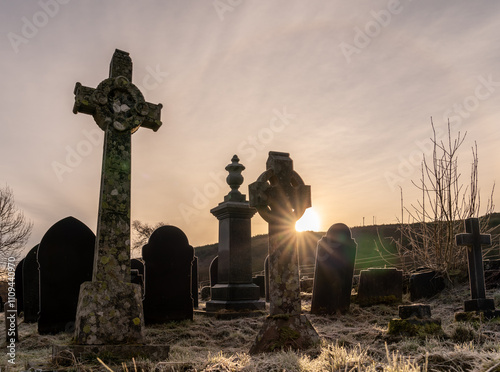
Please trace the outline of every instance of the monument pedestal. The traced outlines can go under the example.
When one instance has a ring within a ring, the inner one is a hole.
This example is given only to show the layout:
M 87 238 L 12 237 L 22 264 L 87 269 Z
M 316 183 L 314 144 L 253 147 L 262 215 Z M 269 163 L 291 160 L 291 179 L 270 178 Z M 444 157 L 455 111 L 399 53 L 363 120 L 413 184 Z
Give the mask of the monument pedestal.
M 305 350 L 319 345 L 320 341 L 319 335 L 305 315 L 291 315 L 281 315 L 270 316 L 265 320 L 264 324 L 259 333 L 249 352 L 252 355 L 260 353 L 271 352 L 282 350 L 286 351 L 290 349 L 295 350 Z
M 95 282 L 84 282 L 81 287 L 77 310 L 75 340 L 78 345 L 139 344 L 143 342 L 143 329 L 144 321 L 141 290 L 139 285 L 130 283 L 94 281 Z
M 211 288 L 212 299 L 206 303 L 206 312 L 214 312 L 222 310 L 232 310 L 236 311 L 247 310 L 265 310 L 265 301 L 259 300 L 260 294 L 260 288 L 256 285 L 252 283 L 246 284 L 217 284 Z

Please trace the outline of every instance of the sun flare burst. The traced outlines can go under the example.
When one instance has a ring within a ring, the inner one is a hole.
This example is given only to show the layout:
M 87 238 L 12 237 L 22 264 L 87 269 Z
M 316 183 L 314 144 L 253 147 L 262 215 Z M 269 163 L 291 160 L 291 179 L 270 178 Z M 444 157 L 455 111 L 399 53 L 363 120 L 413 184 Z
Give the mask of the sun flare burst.
M 297 221 L 295 227 L 296 231 L 300 232 L 305 231 L 320 231 L 320 220 L 319 216 L 313 208 L 307 208 L 303 216 Z

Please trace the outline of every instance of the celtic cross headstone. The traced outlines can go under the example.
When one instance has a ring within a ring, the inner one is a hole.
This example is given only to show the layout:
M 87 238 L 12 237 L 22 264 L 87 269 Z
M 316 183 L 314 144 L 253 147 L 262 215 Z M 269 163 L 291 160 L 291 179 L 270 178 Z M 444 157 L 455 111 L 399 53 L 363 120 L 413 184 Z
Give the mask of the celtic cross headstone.
M 105 79 L 95 89 L 76 84 L 75 91 L 75 101 L 73 112 L 92 115 L 96 123 L 104 132 L 104 148 L 95 255 L 92 282 L 86 282 L 81 285 L 76 324 L 76 344 L 88 345 L 141 343 L 143 339 L 143 328 L 144 320 L 140 286 L 130 283 L 130 214 L 131 192 L 131 134 L 141 127 L 145 127 L 157 131 L 161 125 L 160 116 L 162 105 L 146 102 L 141 92 L 132 82 L 132 61 L 127 52 L 116 50 L 111 61 L 109 78 Z
M 305 349 L 315 345 L 319 342 L 319 336 L 311 324 L 301 312 L 300 287 L 298 261 L 298 253 L 295 223 L 311 205 L 311 197 L 310 186 L 305 185 L 302 179 L 293 169 L 293 162 L 288 153 L 270 152 L 266 165 L 266 171 L 260 175 L 257 181 L 249 185 L 249 203 L 251 207 L 255 207 L 262 218 L 268 223 L 269 235 L 269 254 L 270 314 L 250 350 L 251 354 L 291 348 L 296 349 Z

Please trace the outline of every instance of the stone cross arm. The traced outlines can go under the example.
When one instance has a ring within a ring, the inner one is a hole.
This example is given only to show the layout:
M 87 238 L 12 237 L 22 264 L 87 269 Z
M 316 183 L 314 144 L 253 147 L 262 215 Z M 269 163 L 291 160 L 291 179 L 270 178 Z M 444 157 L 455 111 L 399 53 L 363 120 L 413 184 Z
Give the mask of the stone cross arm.
M 162 124 L 160 118 L 162 105 L 146 102 L 142 93 L 131 81 L 132 77 L 132 62 L 127 52 L 116 50 L 111 61 L 109 78 L 103 81 L 95 88 L 87 87 L 77 82 L 74 90 L 75 98 L 73 113 L 83 113 L 92 115 L 101 129 L 105 130 L 111 125 L 119 132 L 129 131 L 135 132 L 140 126 L 151 129 L 156 132 Z
M 458 234 L 455 237 L 457 246 L 460 246 L 491 245 L 491 234 L 480 234 L 479 223 L 478 218 L 471 218 L 466 220 L 465 221 L 466 233 Z

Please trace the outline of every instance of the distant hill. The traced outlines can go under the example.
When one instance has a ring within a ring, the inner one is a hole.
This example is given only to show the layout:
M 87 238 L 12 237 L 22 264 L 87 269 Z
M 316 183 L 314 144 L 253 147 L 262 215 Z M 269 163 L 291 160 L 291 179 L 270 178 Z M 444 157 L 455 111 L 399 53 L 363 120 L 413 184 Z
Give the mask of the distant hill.
M 398 230 L 399 224 L 386 224 L 384 225 L 374 225 L 351 228 L 352 235 L 358 246 L 356 261 L 356 271 L 370 267 L 380 267 L 389 266 L 397 262 L 397 258 L 394 256 L 397 252 L 394 240 L 398 240 L 400 237 Z M 316 245 L 319 239 L 327 233 L 325 232 L 315 232 L 309 231 L 297 233 L 298 238 L 299 258 L 300 265 L 314 265 Z M 252 273 L 263 272 L 264 261 L 268 251 L 268 234 L 254 236 L 251 239 L 252 261 Z M 200 282 L 209 280 L 208 272 L 210 263 L 217 254 L 218 244 L 212 244 L 195 248 L 195 254 L 198 258 L 198 273 Z M 500 213 L 494 213 L 490 216 L 489 227 L 490 233 L 495 234 L 500 233 Z
M 385 248 L 390 252 L 395 253 L 395 245 L 392 243 L 391 238 L 397 238 L 397 225 L 377 225 L 373 226 L 357 227 L 351 228 L 352 234 L 358 245 L 357 258 L 357 269 L 366 267 L 383 266 L 387 263 L 380 256 L 376 249 L 380 245 L 379 236 L 380 235 Z M 314 265 L 315 253 L 317 243 L 327 232 L 317 232 L 308 231 L 297 233 L 300 265 Z M 252 260 L 252 272 L 256 273 L 264 270 L 264 261 L 268 253 L 268 234 L 253 236 L 251 240 Z M 208 272 L 210 263 L 217 254 L 218 244 L 211 244 L 195 248 L 195 254 L 198 258 L 198 273 L 200 282 L 208 280 Z M 383 256 L 389 256 L 388 253 Z

